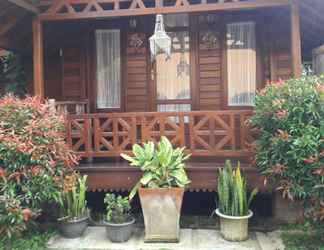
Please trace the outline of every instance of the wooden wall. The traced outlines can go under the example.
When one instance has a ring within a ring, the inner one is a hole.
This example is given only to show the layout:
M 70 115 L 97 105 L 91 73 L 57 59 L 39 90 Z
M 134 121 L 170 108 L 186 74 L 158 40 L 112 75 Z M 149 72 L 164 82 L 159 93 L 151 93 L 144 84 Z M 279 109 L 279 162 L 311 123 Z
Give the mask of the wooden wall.
M 275 81 L 280 79 L 285 80 L 291 78 L 292 74 L 292 68 L 291 45 L 291 41 L 290 14 L 288 10 L 284 9 L 278 12 L 271 17 L 271 23 L 268 22 L 269 29 L 269 33 L 270 49 L 270 64 L 271 80 Z
M 127 43 L 125 69 L 124 75 L 127 76 L 124 78 L 125 86 L 125 110 L 130 112 L 141 111 L 149 111 L 150 95 L 149 91 L 150 89 L 150 74 L 149 69 L 150 63 L 148 58 L 149 52 L 147 41 L 148 37 L 147 34 L 140 32 L 127 32 Z M 132 46 L 132 41 L 136 41 L 134 40 L 139 39 L 144 42 L 141 46 L 137 47 Z
M 201 14 L 198 21 L 199 28 L 198 35 L 198 58 L 197 73 L 198 77 L 197 81 L 198 89 L 198 106 L 200 110 L 218 110 L 222 108 L 222 80 L 224 80 L 224 76 L 222 76 L 222 44 L 223 40 L 221 25 L 217 28 L 213 28 L 213 25 L 208 25 Z M 204 37 L 209 35 L 210 37 L 215 36 L 215 41 L 211 43 L 204 41 Z M 222 24 L 220 20 L 216 19 L 214 24 Z
M 154 111 L 154 93 L 152 81 L 152 73 L 154 69 L 149 57 L 148 39 L 152 34 L 154 26 L 153 18 L 140 17 L 139 28 L 131 29 L 128 25 L 130 21 L 126 18 L 109 22 L 101 21 L 77 23 L 56 23 L 55 28 L 48 26 L 46 35 L 45 48 L 45 93 L 47 97 L 59 100 L 83 100 L 88 99 L 91 104 L 91 112 L 98 112 L 95 107 L 96 77 L 96 69 L 95 62 L 96 55 L 94 43 L 94 30 L 98 28 L 119 26 L 121 30 L 122 54 L 122 107 L 119 111 L 135 112 L 140 111 Z M 225 25 L 223 15 L 217 15 L 213 24 L 207 23 L 204 14 L 200 15 L 192 15 L 190 31 L 191 40 L 191 54 L 190 61 L 192 65 L 191 80 L 192 110 L 215 110 L 226 109 L 225 101 L 226 95 L 226 69 L 225 36 L 224 29 Z M 262 32 L 257 32 L 258 51 L 258 70 L 258 87 L 263 86 L 267 80 L 288 79 L 291 75 L 290 36 L 290 26 L 289 19 L 283 23 L 281 13 L 274 12 L 267 15 L 259 14 L 255 15 L 256 19 L 261 16 L 262 20 L 256 24 Z M 203 40 L 207 32 L 216 38 L 212 44 Z M 144 42 L 137 47 L 132 43 L 134 36 Z M 152 24 L 148 30 L 148 23 Z

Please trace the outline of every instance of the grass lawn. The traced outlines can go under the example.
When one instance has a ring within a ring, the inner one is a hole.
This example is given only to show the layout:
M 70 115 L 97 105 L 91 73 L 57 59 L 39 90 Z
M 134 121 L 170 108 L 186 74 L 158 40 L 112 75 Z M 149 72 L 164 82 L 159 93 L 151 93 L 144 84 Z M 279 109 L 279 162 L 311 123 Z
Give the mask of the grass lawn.
M 20 237 L 16 237 L 9 240 L 1 239 L 0 237 L 0 250 L 41 250 L 45 249 L 45 246 L 47 242 L 50 238 L 52 236 L 56 233 L 54 230 L 50 230 L 45 232 L 35 231 L 30 231 L 25 233 Z

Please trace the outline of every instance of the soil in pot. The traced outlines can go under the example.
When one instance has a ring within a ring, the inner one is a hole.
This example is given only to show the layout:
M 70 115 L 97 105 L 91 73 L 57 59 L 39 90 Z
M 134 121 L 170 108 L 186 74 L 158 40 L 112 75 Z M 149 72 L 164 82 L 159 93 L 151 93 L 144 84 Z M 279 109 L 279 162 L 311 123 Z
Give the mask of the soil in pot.
M 183 199 L 184 189 L 182 188 L 159 188 L 155 189 L 143 188 L 139 188 L 139 194 L 144 217 L 145 231 L 145 242 L 179 242 L 180 230 L 180 220 L 181 208 Z
M 216 213 L 220 218 L 220 226 L 221 234 L 223 238 L 229 241 L 244 241 L 248 239 L 248 224 L 249 218 L 253 217 L 253 212 L 249 209 L 249 214 L 245 216 L 230 216 L 222 214 L 218 209 L 216 209 Z
M 135 220 L 133 217 L 129 222 L 121 223 L 120 224 L 112 223 L 105 221 L 104 220 L 104 224 L 106 228 L 106 233 L 111 242 L 125 242 L 129 240 L 132 235 L 134 227 Z
M 59 224 L 59 229 L 62 235 L 67 238 L 76 238 L 81 237 L 88 226 L 88 216 L 86 216 L 86 217 L 74 219 L 60 221 Z

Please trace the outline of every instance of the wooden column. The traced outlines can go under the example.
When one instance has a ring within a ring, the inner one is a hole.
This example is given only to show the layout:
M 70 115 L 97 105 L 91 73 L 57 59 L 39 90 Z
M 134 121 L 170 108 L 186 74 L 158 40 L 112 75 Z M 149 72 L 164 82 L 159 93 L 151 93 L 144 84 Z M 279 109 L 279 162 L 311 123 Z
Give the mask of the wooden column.
M 301 76 L 302 72 L 302 65 L 301 44 L 300 23 L 299 7 L 298 4 L 296 0 L 291 0 L 291 47 L 292 65 L 292 69 L 293 77 L 297 78 Z
M 34 90 L 34 95 L 40 96 L 40 97 L 44 98 L 44 72 L 43 45 L 43 31 L 42 24 L 39 18 L 35 17 L 32 24 L 33 36 L 33 70 L 34 86 L 33 84 Z

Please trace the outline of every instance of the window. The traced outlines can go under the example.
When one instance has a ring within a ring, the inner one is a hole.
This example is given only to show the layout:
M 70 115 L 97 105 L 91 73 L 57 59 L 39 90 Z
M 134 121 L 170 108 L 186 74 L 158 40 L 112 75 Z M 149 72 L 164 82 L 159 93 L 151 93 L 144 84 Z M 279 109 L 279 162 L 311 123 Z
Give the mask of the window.
M 256 88 L 256 50 L 255 27 L 255 22 L 240 22 L 236 23 L 227 24 L 227 59 L 228 81 L 228 105 L 233 106 L 250 106 L 254 105 L 254 100 Z
M 156 81 L 157 103 L 157 109 L 159 112 L 176 111 L 191 111 L 190 75 L 190 42 L 189 33 L 187 29 L 188 19 L 188 15 L 165 15 L 165 22 L 166 26 L 169 30 L 168 34 L 172 41 L 171 59 L 166 60 L 166 54 L 159 54 L 156 58 Z M 176 27 L 178 31 L 171 31 Z
M 114 108 L 120 108 L 121 100 L 121 75 L 120 68 L 121 70 L 120 47 L 120 30 L 96 30 L 96 40 L 97 62 L 97 109 Z

